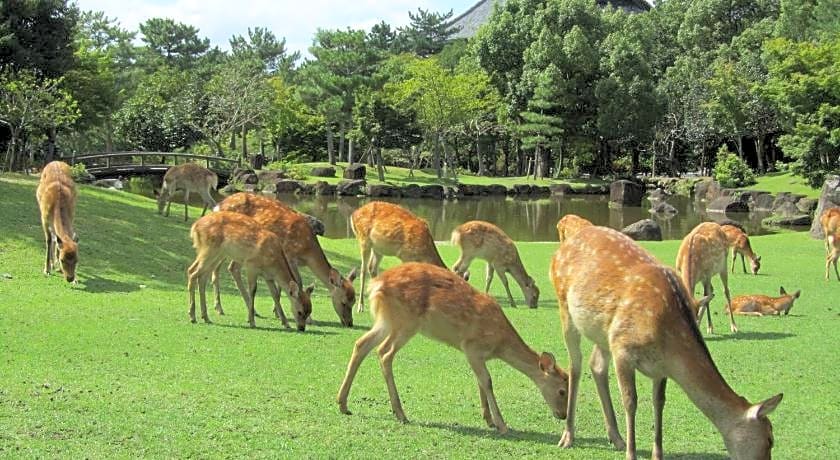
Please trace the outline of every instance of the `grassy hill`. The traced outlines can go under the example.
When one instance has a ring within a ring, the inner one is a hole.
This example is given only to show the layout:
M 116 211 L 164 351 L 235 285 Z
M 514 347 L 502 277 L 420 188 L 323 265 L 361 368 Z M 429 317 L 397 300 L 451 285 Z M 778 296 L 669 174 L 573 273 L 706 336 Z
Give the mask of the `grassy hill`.
M 0 179 L 0 457 L 156 457 L 409 458 L 560 457 L 572 459 L 616 459 L 623 455 L 612 450 L 605 436 L 598 397 L 588 372 L 584 375 L 578 409 L 578 428 L 575 448 L 562 452 L 555 446 L 562 430 L 528 379 L 499 361 L 490 362 L 496 396 L 512 433 L 501 437 L 483 425 L 475 380 L 462 353 L 418 336 L 397 355 L 393 369 L 410 424 L 400 425 L 391 414 L 387 393 L 375 354 L 363 364 L 350 395 L 351 417 L 340 414 L 334 401 L 354 343 L 370 325 L 369 313 L 356 314 L 355 329 L 340 328 L 324 288 L 318 285 L 313 299 L 315 324 L 302 333 L 284 330 L 276 320 L 261 319 L 256 330 L 247 329 L 245 309 L 229 278 L 225 276 L 223 297 L 228 315 L 220 318 L 211 311 L 212 325 L 188 323 L 185 270 L 194 255 L 179 209 L 169 219 L 157 215 L 152 199 L 82 186 L 75 226 L 80 237 L 79 284 L 70 286 L 59 276 L 43 276 L 43 243 L 34 195 L 36 178 L 5 174 Z M 753 246 L 763 258 L 759 277 L 737 273 L 729 278 L 733 294 L 778 292 L 779 285 L 804 291 L 788 318 L 737 318 L 742 333 L 709 336 L 706 341 L 722 373 L 735 390 L 753 402 L 784 391 L 785 399 L 773 416 L 777 458 L 832 458 L 840 449 L 840 440 L 833 429 L 840 417 L 837 350 L 840 283 L 823 281 L 823 245 L 800 232 L 753 238 Z M 504 308 L 507 315 L 532 348 L 554 352 L 562 368 L 568 361 L 560 332 L 556 303 L 546 274 L 553 243 L 518 244 L 526 265 L 543 293 L 538 310 Z M 664 446 L 668 458 L 726 458 L 722 438 L 675 384 L 670 384 L 665 412 Z M 649 379 L 639 376 L 638 442 L 641 457 L 650 456 L 652 415 Z M 359 262 L 354 240 L 322 240 L 331 261 L 344 273 Z M 644 244 L 660 259 L 672 265 L 678 241 Z M 717 331 L 727 331 L 721 294 L 712 302 Z M 266 315 L 272 303 L 261 286 L 256 309 Z M 483 287 L 483 262 L 473 266 L 471 284 Z M 443 243 L 441 253 L 449 265 L 458 257 L 453 247 Z M 623 433 L 623 414 L 613 375 L 613 393 Z M 491 292 L 501 301 L 505 297 L 498 281 Z M 395 265 L 395 259 L 385 258 L 384 267 Z

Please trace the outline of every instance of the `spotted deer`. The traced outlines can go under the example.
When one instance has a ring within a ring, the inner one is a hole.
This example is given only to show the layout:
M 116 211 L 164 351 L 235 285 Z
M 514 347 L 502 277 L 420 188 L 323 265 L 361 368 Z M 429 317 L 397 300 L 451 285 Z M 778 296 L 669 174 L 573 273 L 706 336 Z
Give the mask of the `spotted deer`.
M 212 208 L 216 204 L 210 191 L 217 189 L 218 179 L 216 174 L 208 169 L 194 163 L 185 163 L 180 165 L 173 166 L 167 170 L 164 176 L 161 191 L 156 193 L 157 197 L 158 212 L 168 217 L 174 195 L 178 190 L 183 190 L 185 208 L 184 221 L 188 220 L 189 197 L 191 192 L 199 193 L 204 203 L 202 214 L 203 217 L 208 208 Z
M 402 262 L 423 262 L 446 268 L 444 263 L 438 252 L 427 223 L 403 207 L 388 202 L 374 201 L 364 205 L 353 212 L 350 220 L 351 228 L 359 243 L 361 254 L 360 293 L 357 311 L 364 311 L 364 292 L 367 275 L 376 276 L 381 258 L 385 255 L 398 257 Z
M 760 268 L 760 263 L 761 257 L 756 255 L 753 251 L 747 234 L 743 229 L 731 224 L 722 224 L 721 229 L 725 235 L 729 246 L 732 250 L 732 261 L 731 272 L 734 273 L 735 269 L 736 256 L 740 255 L 742 264 L 743 272 L 747 273 L 745 261 L 745 257 L 751 261 L 751 272 L 756 276 Z
M 487 261 L 485 293 L 489 292 L 494 273 L 498 273 L 506 292 L 511 306 L 516 308 L 516 304 L 510 291 L 506 273 L 510 273 L 522 289 L 527 305 L 531 308 L 537 308 L 540 292 L 533 279 L 527 274 L 517 249 L 513 241 L 497 226 L 485 221 L 469 221 L 454 229 L 451 236 L 451 243 L 461 249 L 461 255 L 453 267 L 453 271 L 468 279 L 468 270 L 473 259 L 478 258 Z
M 246 270 L 247 286 L 243 283 L 239 269 L 231 270 L 235 282 L 246 304 L 250 327 L 255 327 L 254 299 L 251 294 L 255 289 L 257 277 L 262 275 L 267 281 L 276 305 L 279 309 L 279 295 L 278 284 L 286 292 L 291 300 L 294 317 L 299 331 L 305 331 L 306 320 L 311 313 L 310 295 L 313 287 L 304 289 L 295 278 L 284 253 L 282 243 L 278 236 L 264 228 L 252 218 L 239 213 L 220 211 L 200 218 L 192 225 L 190 234 L 197 256 L 188 270 L 189 310 L 190 319 L 195 324 L 195 288 L 199 289 L 202 319 L 206 322 L 211 323 L 207 314 L 205 289 L 207 282 L 214 270 L 226 259 L 230 259 Z
M 566 373 L 556 365 L 554 357 L 549 353 L 538 354 L 525 343 L 503 313 L 501 308 L 493 298 L 474 289 L 461 277 L 445 268 L 424 263 L 410 262 L 387 270 L 370 283 L 370 304 L 375 324 L 356 343 L 337 397 L 340 411 L 349 415 L 347 400 L 353 381 L 361 363 L 374 347 L 380 345 L 378 351 L 382 372 L 388 388 L 392 409 L 398 420 L 407 423 L 393 377 L 392 362 L 397 352 L 418 332 L 463 352 L 478 381 L 480 401 L 485 422 L 500 433 L 508 432 L 508 428 L 499 410 L 486 362 L 492 359 L 500 359 L 527 376 L 538 388 L 553 414 L 558 418 L 565 418 L 568 380 Z
M 36 197 L 39 207 L 46 248 L 44 274 L 49 275 L 54 267 L 58 262 L 66 282 L 75 282 L 78 259 L 78 239 L 73 227 L 77 196 L 76 186 L 72 176 L 70 166 L 60 161 L 53 161 L 46 165 L 42 171 L 36 193 Z
M 823 211 L 820 220 L 825 239 L 826 255 L 825 279 L 830 280 L 830 268 L 833 263 L 836 278 L 840 282 L 840 271 L 838 271 L 837 262 L 840 257 L 840 208 L 830 208 Z
M 689 291 L 693 295 L 696 284 L 702 282 L 705 296 L 712 294 L 713 290 L 711 280 L 715 275 L 719 275 L 723 285 L 727 308 L 730 320 L 730 328 L 733 333 L 738 331 L 733 315 L 729 307 L 731 303 L 731 297 L 728 285 L 727 263 L 728 251 L 728 243 L 726 237 L 719 224 L 712 222 L 705 222 L 698 225 L 682 240 L 676 260 L 676 267 Z M 714 333 L 710 310 L 701 306 L 696 313 L 698 321 L 702 319 L 704 309 L 707 314 L 707 331 L 710 334 Z
M 556 225 L 559 241 L 562 244 L 567 239 L 571 237 L 584 227 L 593 225 L 590 221 L 574 214 L 566 214 L 560 219 Z
M 281 239 L 284 251 L 296 280 L 301 280 L 299 269 L 301 265 L 308 267 L 312 272 L 329 290 L 334 308 L 343 326 L 353 327 L 353 315 L 352 308 L 355 301 L 355 292 L 352 283 L 356 275 L 355 268 L 345 278 L 329 263 L 306 216 L 288 207 L 279 201 L 268 197 L 247 193 L 236 193 L 226 198 L 214 207 L 214 211 L 227 211 L 240 213 L 251 217 L 266 229 L 274 233 Z M 218 273 L 216 269 L 213 276 L 216 302 L 216 309 L 220 314 L 224 314 L 221 304 Z M 276 309 L 275 313 L 279 318 L 283 309 Z M 229 269 L 238 269 L 235 261 Z
M 733 459 L 768 459 L 773 443 L 772 427 L 768 417 L 783 398 L 781 393 L 759 404 L 751 404 L 732 390 L 717 368 L 698 329 L 695 319 L 697 304 L 708 305 L 711 295 L 697 302 L 673 270 L 664 266 L 627 236 L 609 228 L 592 226 L 583 229 L 560 246 L 551 261 L 550 276 L 557 295 L 564 337 L 570 360 L 568 414 L 559 447 L 569 448 L 574 445 L 576 403 L 582 369 L 581 337 L 585 337 L 595 344 L 589 363 L 601 403 L 608 437 L 617 450 L 625 450 L 626 459 L 636 459 L 635 425 L 637 402 L 635 375 L 637 370 L 653 380 L 654 436 L 652 459 L 663 459 L 662 438 L 663 414 L 667 379 L 673 380 L 721 433 L 727 450 Z M 619 432 L 609 390 L 609 366 L 613 358 L 626 418 L 626 443 Z
M 797 290 L 792 294 L 788 294 L 783 287 L 780 287 L 780 297 L 771 297 L 764 295 L 747 295 L 737 296 L 732 299 L 732 309 L 735 314 L 757 316 L 774 315 L 781 316 L 781 314 L 787 315 L 792 307 L 795 300 L 799 298 L 801 291 Z

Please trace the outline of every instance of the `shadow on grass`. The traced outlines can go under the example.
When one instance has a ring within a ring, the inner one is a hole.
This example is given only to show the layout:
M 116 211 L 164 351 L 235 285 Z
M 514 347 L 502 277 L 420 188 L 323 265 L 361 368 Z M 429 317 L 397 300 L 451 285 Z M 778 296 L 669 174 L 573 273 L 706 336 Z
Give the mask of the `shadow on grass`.
M 213 327 L 236 328 L 254 331 L 271 332 L 298 333 L 302 334 L 321 335 L 338 335 L 334 332 L 314 330 L 310 328 L 303 332 L 299 332 L 294 326 L 292 328 L 278 327 L 257 326 L 253 328 L 248 325 L 230 324 L 224 324 L 212 322 L 210 323 L 203 323 L 209 326 Z
M 84 291 L 96 293 L 109 292 L 117 292 L 126 293 L 136 291 L 140 289 L 139 285 L 122 282 L 96 276 L 83 275 L 83 281 L 82 282 Z
M 350 327 L 343 326 L 340 322 L 334 321 L 329 321 L 317 320 L 313 319 L 312 325 L 322 327 L 329 327 L 341 329 L 346 329 L 355 330 L 366 331 L 370 328 L 366 327 L 357 325 Z
M 733 334 L 706 336 L 705 341 L 740 340 L 779 340 L 794 337 L 796 335 L 788 333 L 770 332 L 751 331 L 749 332 L 740 332 Z
M 482 437 L 496 437 L 500 439 L 516 441 L 522 441 L 556 445 L 559 441 L 563 428 L 559 425 L 556 432 L 552 433 L 539 432 L 527 430 L 519 430 L 512 427 L 506 435 L 499 435 L 495 429 L 471 426 L 465 426 L 458 424 L 448 424 L 436 422 L 414 422 L 418 425 L 422 427 L 445 430 L 467 436 Z M 589 448 L 598 448 L 607 451 L 614 451 L 606 437 L 602 438 L 597 438 L 575 437 L 575 446 Z

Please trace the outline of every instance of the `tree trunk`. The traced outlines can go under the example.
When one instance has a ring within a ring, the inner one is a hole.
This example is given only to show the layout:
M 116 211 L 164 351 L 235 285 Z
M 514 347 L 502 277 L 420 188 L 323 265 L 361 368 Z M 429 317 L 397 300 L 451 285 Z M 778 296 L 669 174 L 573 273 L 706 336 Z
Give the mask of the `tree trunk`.
M 232 131 L 229 144 L 229 148 L 233 151 L 237 150 L 236 144 L 237 146 L 237 137 L 238 131 Z
M 335 150 L 334 145 L 334 134 L 331 125 L 327 122 L 327 142 L 328 158 L 329 164 L 334 165 L 336 164 Z
M 242 132 L 242 157 L 243 161 L 247 162 L 248 156 L 247 136 L 248 132 L 247 127 L 243 127 Z
M 385 182 L 384 172 L 384 168 L 381 151 L 381 147 L 377 144 L 374 149 L 374 155 L 376 159 L 378 177 L 381 182 Z
M 476 135 L 476 153 L 478 164 L 478 176 L 486 176 L 486 169 L 484 160 L 482 155 L 480 135 Z
M 342 119 L 339 126 L 339 139 L 338 158 L 340 159 L 344 158 L 345 148 L 346 124 Z
M 354 160 L 354 139 L 349 137 L 348 142 L 348 165 L 353 164 Z
M 105 153 L 113 153 L 113 133 L 114 129 L 113 127 L 111 114 L 109 112 L 105 119 Z M 221 146 L 218 147 L 221 149 Z
M 758 171 L 763 173 L 765 170 L 764 157 L 763 140 L 763 136 L 756 136 L 755 141 L 754 139 L 755 144 L 755 148 L 757 157 L 757 161 Z
M 669 144 L 668 161 L 670 172 L 673 177 L 677 175 L 676 163 L 675 158 L 675 139 L 671 139 Z
M 508 139 L 505 146 L 504 153 L 503 172 L 502 177 L 506 177 L 508 176 L 509 168 L 509 163 L 510 143 L 510 139 Z
M 432 165 L 436 172 L 438 179 L 440 179 L 443 177 L 441 167 L 440 148 L 442 141 L 442 135 L 438 132 L 435 137 L 435 140 L 433 148 L 433 160 L 432 158 L 433 165 Z
M 741 135 L 736 135 L 734 141 L 735 139 L 736 144 L 737 152 L 740 159 L 744 160 L 743 145 L 743 140 Z

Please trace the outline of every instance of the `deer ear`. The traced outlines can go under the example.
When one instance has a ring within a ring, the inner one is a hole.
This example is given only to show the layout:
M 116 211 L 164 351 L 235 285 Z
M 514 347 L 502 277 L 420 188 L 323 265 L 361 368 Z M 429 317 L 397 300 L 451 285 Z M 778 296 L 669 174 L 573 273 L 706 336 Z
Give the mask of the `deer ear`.
M 750 407 L 747 412 L 747 417 L 750 419 L 757 419 L 761 417 L 766 417 L 775 410 L 783 398 L 783 394 L 780 393 L 758 404 L 756 404 Z
M 73 241 L 77 243 L 79 242 L 79 239 L 78 235 L 74 232 L 72 237 Z
M 299 297 L 300 291 L 300 286 L 293 280 L 289 282 L 289 284 L 288 288 L 290 297 L 297 298 Z
M 356 267 L 354 267 L 349 273 L 347 276 L 347 280 L 352 283 L 355 279 L 357 275 L 358 272 Z
M 329 282 L 332 286 L 339 287 L 341 286 L 341 276 L 339 272 L 333 268 L 334 269 L 330 269 L 328 277 L 329 278 Z
M 540 370 L 547 373 L 554 372 L 555 367 L 556 363 L 554 356 L 550 353 L 544 351 L 540 356 L 539 360 L 539 364 Z
M 463 273 L 463 278 L 465 281 L 469 281 L 470 276 L 470 272 L 468 271 L 467 271 Z
M 756 256 L 756 261 L 759 262 L 761 261 L 761 256 Z
M 797 290 L 793 295 L 794 298 L 798 298 L 800 296 L 801 292 L 801 290 Z
M 306 291 L 307 295 L 311 295 L 314 292 L 315 286 L 316 285 L 312 284 L 305 288 L 305 293 Z
M 713 299 L 714 298 L 714 294 L 710 294 L 698 300 L 697 303 L 698 307 L 704 307 L 708 308 L 708 307 L 710 303 Z
M 780 287 L 780 295 L 785 295 L 787 294 L 785 290 L 781 285 Z

